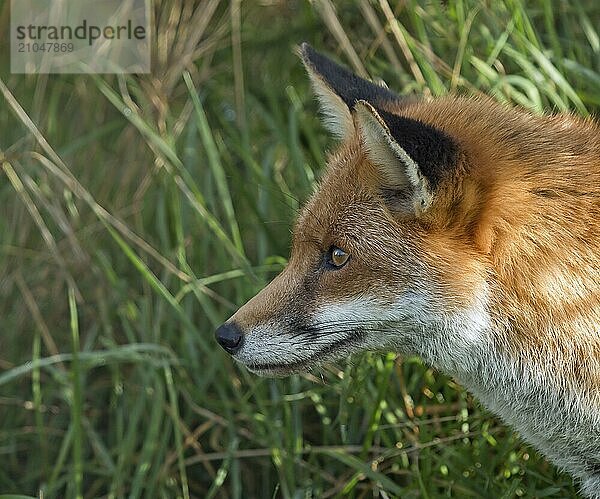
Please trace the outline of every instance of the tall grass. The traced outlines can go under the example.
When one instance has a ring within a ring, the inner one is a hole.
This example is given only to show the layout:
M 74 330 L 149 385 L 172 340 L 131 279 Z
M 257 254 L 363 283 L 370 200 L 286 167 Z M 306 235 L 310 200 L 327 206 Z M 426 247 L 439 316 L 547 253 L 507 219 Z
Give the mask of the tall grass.
M 537 112 L 570 110 L 586 116 L 600 107 L 600 3 L 579 1 L 419 2 L 412 0 L 391 4 L 386 0 L 265 2 L 157 0 L 154 4 L 156 30 L 152 76 L 10 75 L 6 40 L 0 44 L 0 492 L 49 497 L 367 497 L 576 497 L 570 478 L 558 472 L 449 379 L 413 358 L 372 355 L 324 368 L 321 376 L 303 375 L 280 380 L 258 379 L 234 364 L 214 343 L 212 330 L 282 268 L 288 251 L 290 225 L 325 163 L 326 154 L 334 145 L 320 126 L 315 104 L 293 46 L 306 39 L 364 74 L 382 78 L 398 92 L 432 95 L 481 92 Z M 7 33 L 9 1 L 0 2 L 0 24 Z

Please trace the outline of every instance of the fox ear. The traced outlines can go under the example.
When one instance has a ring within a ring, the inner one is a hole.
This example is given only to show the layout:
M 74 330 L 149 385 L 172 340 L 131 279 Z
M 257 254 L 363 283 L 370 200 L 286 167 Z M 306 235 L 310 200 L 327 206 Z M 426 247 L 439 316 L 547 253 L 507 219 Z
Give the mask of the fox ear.
M 342 139 L 350 136 L 354 131 L 354 124 L 351 112 L 358 100 L 364 100 L 376 105 L 380 105 L 386 102 L 400 101 L 400 97 L 386 88 L 359 77 L 344 67 L 339 65 L 327 57 L 317 52 L 308 43 L 303 43 L 300 48 L 300 55 L 309 75 L 314 89 L 320 102 L 322 111 L 324 115 L 324 124 L 335 136 Z
M 442 131 L 419 121 L 389 113 L 376 108 L 362 99 L 355 106 L 356 122 L 369 159 L 378 169 L 381 183 L 380 190 L 389 206 L 395 211 L 409 212 L 418 215 L 427 210 L 431 204 L 437 188 L 445 176 L 457 165 L 458 155 L 458 147 L 454 140 Z

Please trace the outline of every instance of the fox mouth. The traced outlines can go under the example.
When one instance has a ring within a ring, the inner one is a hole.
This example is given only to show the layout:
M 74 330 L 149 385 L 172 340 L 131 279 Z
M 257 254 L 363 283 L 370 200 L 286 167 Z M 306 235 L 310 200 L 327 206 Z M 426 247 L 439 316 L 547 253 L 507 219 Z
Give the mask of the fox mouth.
M 360 342 L 362 338 L 362 334 L 357 334 L 333 342 L 324 348 L 312 353 L 305 358 L 288 362 L 262 363 L 244 362 L 244 365 L 252 372 L 261 376 L 272 376 L 279 377 L 309 371 L 329 360 L 333 360 L 346 354 L 350 353 L 350 346 Z
M 304 362 L 296 362 L 294 363 L 251 364 L 246 365 L 246 368 L 253 373 L 259 376 L 272 377 L 283 377 L 287 375 L 302 373 L 309 370 Z

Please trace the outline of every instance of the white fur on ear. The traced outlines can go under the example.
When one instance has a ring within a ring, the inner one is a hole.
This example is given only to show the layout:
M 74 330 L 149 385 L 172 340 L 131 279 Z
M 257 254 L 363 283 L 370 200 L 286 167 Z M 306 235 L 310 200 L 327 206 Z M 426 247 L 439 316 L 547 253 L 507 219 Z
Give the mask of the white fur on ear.
M 310 65 L 306 64 L 306 68 L 308 72 L 314 91 L 318 98 L 323 116 L 323 124 L 337 139 L 344 139 L 350 137 L 354 132 L 354 122 L 350 110 L 346 104 L 323 80 L 323 79 L 314 72 Z
M 393 137 L 386 123 L 373 106 L 364 100 L 359 100 L 355 106 L 355 114 L 356 122 L 369 158 L 372 163 L 377 166 L 384 182 L 388 188 L 399 191 L 404 191 L 412 200 L 414 209 L 417 215 L 424 211 L 431 205 L 432 197 L 430 186 L 428 181 L 422 173 L 419 166 L 396 141 Z

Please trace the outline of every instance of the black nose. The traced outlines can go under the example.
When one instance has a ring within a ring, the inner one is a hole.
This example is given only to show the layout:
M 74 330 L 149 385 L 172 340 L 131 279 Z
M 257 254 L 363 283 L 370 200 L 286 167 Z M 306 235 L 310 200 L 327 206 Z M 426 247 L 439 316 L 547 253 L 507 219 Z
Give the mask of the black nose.
M 235 354 L 241 348 L 243 341 L 243 334 L 240 328 L 234 323 L 225 323 L 218 328 L 215 333 L 215 337 L 218 343 L 230 354 Z

